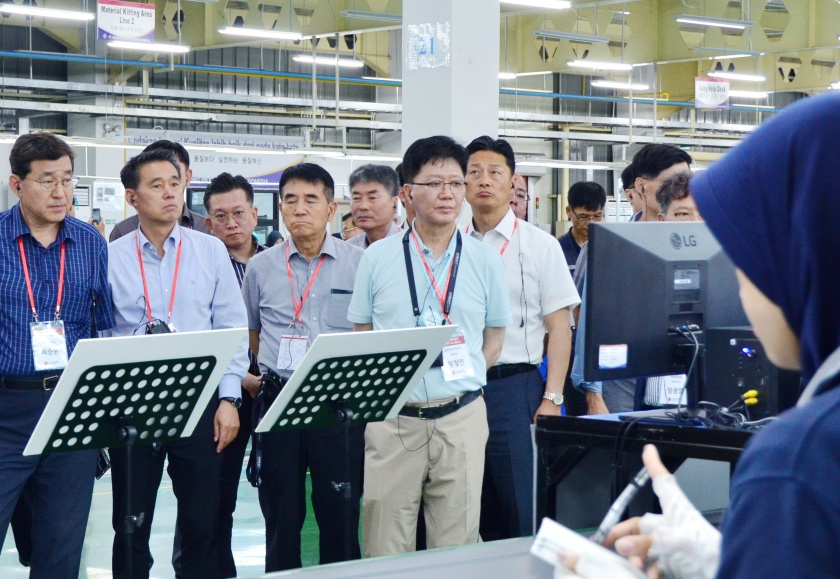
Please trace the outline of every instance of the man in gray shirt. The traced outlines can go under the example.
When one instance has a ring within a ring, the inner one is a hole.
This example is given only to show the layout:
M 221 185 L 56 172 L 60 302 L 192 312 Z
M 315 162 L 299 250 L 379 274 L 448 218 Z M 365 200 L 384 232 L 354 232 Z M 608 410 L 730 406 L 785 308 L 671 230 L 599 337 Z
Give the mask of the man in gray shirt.
M 321 333 L 352 331 L 352 324 L 346 319 L 357 268 L 363 252 L 358 248 L 327 235 L 326 228 L 335 215 L 334 182 L 328 172 L 316 164 L 302 163 L 285 170 L 279 185 L 282 217 L 291 239 L 251 258 L 248 264 L 242 286 L 248 317 L 251 349 L 256 355 L 263 378 L 256 402 L 258 417 L 271 404 L 282 386 L 299 364 L 310 344 Z M 351 528 L 358 529 L 359 522 L 364 446 L 364 427 L 351 427 L 349 442 L 345 440 L 343 428 L 310 429 L 255 435 L 248 478 L 258 489 L 260 504 L 266 523 L 266 573 L 301 567 L 300 534 L 306 513 L 304 494 L 307 467 L 311 472 L 312 500 L 320 536 L 320 564 L 344 561 L 345 520 L 343 495 L 332 487 L 332 481 L 350 480 L 352 492 Z M 346 441 L 350 445 L 350 478 L 345 478 L 343 461 L 335 457 L 343 457 Z M 360 558 L 359 541 L 353 541 L 352 558 Z
M 351 201 L 350 206 L 355 224 L 365 234 L 352 237 L 346 241 L 363 249 L 375 242 L 401 231 L 394 221 L 399 190 L 398 176 L 396 172 L 388 166 L 367 164 L 360 167 L 351 173 L 349 180 L 351 192 Z

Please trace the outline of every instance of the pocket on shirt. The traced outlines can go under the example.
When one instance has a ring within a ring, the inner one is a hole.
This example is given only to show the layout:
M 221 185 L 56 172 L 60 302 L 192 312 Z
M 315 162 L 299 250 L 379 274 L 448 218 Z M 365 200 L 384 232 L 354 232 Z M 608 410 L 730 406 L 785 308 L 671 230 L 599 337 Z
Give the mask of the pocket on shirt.
M 348 290 L 340 289 L 332 289 L 329 297 L 329 301 L 327 309 L 327 318 L 324 323 L 331 331 L 352 331 L 352 323 L 347 319 L 349 306 L 352 298 L 352 289 Z
M 91 291 L 90 287 L 84 284 L 70 283 L 65 282 L 63 293 L 61 308 L 61 318 L 67 322 L 75 324 L 86 324 L 90 322 L 91 306 Z

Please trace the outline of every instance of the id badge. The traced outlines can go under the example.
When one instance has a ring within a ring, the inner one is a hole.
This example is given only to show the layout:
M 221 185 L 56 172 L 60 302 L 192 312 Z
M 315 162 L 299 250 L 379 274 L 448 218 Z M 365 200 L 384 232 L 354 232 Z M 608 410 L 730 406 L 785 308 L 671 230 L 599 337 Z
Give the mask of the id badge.
M 308 337 L 297 335 L 281 335 L 280 348 L 277 365 L 277 371 L 289 370 L 293 371 L 297 369 L 306 353 L 308 346 Z
M 446 382 L 474 376 L 474 371 L 471 360 L 465 337 L 463 334 L 459 333 L 450 338 L 447 343 L 442 352 L 443 360 L 442 370 L 444 379 Z
M 63 320 L 48 322 L 30 322 L 30 328 L 33 353 L 35 371 L 56 370 L 64 369 L 68 362 L 68 357 L 65 334 L 65 329 Z
M 684 387 L 686 380 L 686 375 L 683 374 L 679 375 L 670 375 L 662 377 L 663 385 L 659 402 L 661 406 L 672 405 L 686 404 L 686 391 Z

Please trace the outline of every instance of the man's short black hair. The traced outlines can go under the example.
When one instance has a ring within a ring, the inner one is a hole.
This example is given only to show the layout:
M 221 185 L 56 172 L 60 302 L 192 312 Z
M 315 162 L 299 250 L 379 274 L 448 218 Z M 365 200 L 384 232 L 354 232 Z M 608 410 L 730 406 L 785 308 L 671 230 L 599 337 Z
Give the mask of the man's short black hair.
M 687 198 L 690 194 L 689 184 L 691 177 L 691 173 L 683 172 L 675 175 L 664 181 L 661 185 L 656 194 L 656 199 L 661 213 L 666 214 L 672 203 Z
M 515 154 L 510 144 L 505 139 L 493 139 L 489 136 L 485 135 L 474 139 L 466 148 L 469 156 L 479 151 L 490 151 L 502 155 L 505 159 L 506 163 L 512 174 L 515 172 Z
M 17 138 L 11 150 L 9 160 L 11 169 L 11 173 L 23 179 L 31 172 L 31 162 L 42 160 L 49 161 L 56 161 L 66 156 L 71 160 L 71 169 L 74 165 L 75 154 L 72 148 L 64 141 L 51 133 L 41 132 L 25 134 Z
M 451 159 L 457 162 L 465 175 L 469 156 L 465 148 L 448 136 L 434 136 L 417 140 L 409 146 L 404 155 L 402 165 L 405 182 L 411 184 L 422 169 L 427 163 L 435 163 Z
M 232 176 L 230 173 L 223 172 L 211 180 L 205 191 L 203 199 L 203 204 L 209 215 L 210 209 L 210 200 L 213 195 L 221 194 L 230 192 L 236 189 L 241 189 L 245 192 L 248 203 L 253 206 L 254 200 L 254 193 L 252 185 L 241 175 Z
M 344 223 L 353 219 L 353 216 L 351 212 L 346 212 L 342 217 L 342 223 Z
M 366 164 L 355 169 L 349 176 L 349 186 L 352 192 L 353 187 L 358 183 L 366 183 L 377 182 L 383 185 L 386 190 L 392 197 L 396 197 L 399 192 L 399 179 L 395 170 L 388 166 L 371 164 Z
M 188 151 L 182 144 L 168 140 L 163 139 L 154 142 L 147 146 L 143 151 L 144 152 L 160 149 L 169 151 L 174 154 L 179 161 L 184 164 L 185 168 L 190 168 L 190 157 Z
M 401 187 L 405 185 L 405 181 L 403 171 L 403 165 L 404 164 L 400 163 L 396 166 L 395 171 L 396 173 L 398 178 L 398 182 L 400 186 Z
M 684 163 L 691 165 L 693 160 L 687 152 L 675 146 L 666 144 L 648 144 L 641 148 L 633 158 L 632 164 L 634 168 L 635 177 L 641 177 L 647 179 L 654 179 L 658 177 L 661 172 L 671 167 L 680 163 Z
M 288 168 L 283 171 L 279 184 L 279 193 L 281 204 L 283 199 L 283 189 L 290 181 L 297 180 L 315 185 L 322 184 L 328 202 L 334 201 L 334 190 L 335 186 L 334 181 L 330 174 L 321 166 L 311 163 L 299 163 Z
M 153 149 L 142 152 L 136 156 L 131 158 L 122 169 L 120 173 L 120 178 L 124 188 L 129 189 L 136 190 L 139 184 L 140 174 L 140 170 L 143 165 L 153 162 L 164 161 L 171 163 L 176 170 L 178 176 L 181 178 L 181 168 L 177 158 L 173 153 L 165 149 Z
M 606 193 L 603 187 L 596 182 L 582 181 L 576 183 L 571 186 L 568 192 L 568 206 L 573 209 L 583 208 L 589 211 L 597 211 L 602 210 L 606 202 Z
M 634 165 L 631 163 L 624 168 L 621 173 L 622 188 L 625 190 L 633 188 L 635 183 L 636 173 L 635 175 Z

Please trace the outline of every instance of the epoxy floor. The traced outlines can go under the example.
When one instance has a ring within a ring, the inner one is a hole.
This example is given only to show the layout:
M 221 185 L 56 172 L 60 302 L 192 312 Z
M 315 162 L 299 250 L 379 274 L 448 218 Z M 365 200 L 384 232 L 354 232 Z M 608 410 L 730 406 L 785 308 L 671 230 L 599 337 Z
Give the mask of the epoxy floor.
M 264 519 L 260 510 L 256 489 L 252 487 L 245 478 L 243 467 L 234 519 L 232 547 L 239 577 L 249 577 L 261 575 L 264 571 L 265 537 Z M 80 578 L 111 578 L 111 553 L 113 534 L 111 523 L 112 502 L 110 470 L 102 479 L 95 482 L 92 507 L 86 533 Z M 151 571 L 151 577 L 157 579 L 170 579 L 175 576 L 171 566 L 172 543 L 176 510 L 176 503 L 168 476 L 165 470 L 156 507 L 150 544 L 155 563 Z M 30 571 L 19 564 L 12 533 L 10 528 L 0 554 L 0 577 L 4 579 L 26 579 Z M 302 558 L 305 566 L 318 564 L 318 546 L 317 527 L 311 507 L 308 503 L 308 513 L 302 536 L 303 549 Z

